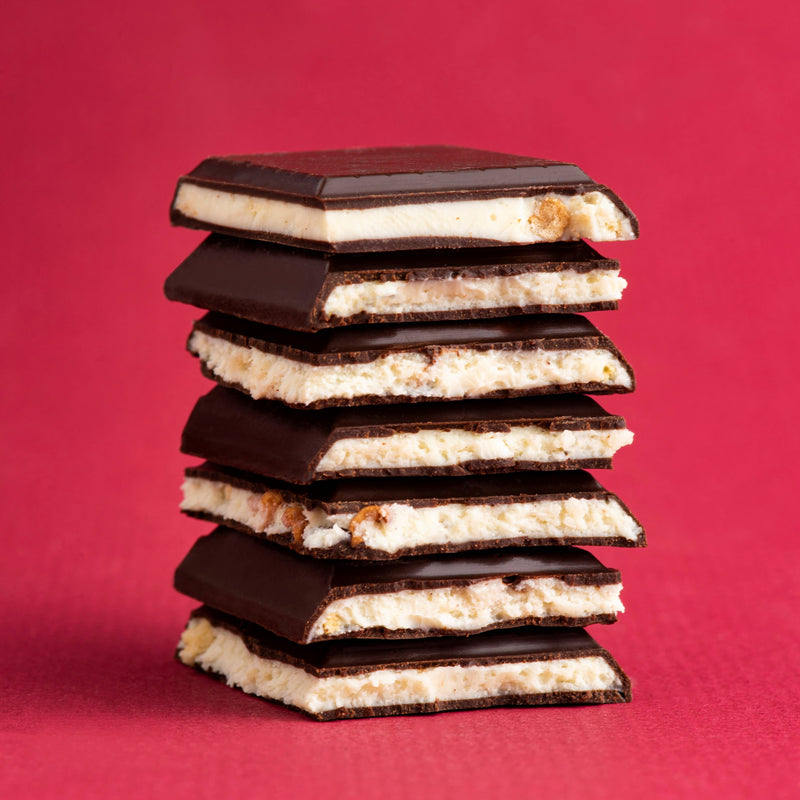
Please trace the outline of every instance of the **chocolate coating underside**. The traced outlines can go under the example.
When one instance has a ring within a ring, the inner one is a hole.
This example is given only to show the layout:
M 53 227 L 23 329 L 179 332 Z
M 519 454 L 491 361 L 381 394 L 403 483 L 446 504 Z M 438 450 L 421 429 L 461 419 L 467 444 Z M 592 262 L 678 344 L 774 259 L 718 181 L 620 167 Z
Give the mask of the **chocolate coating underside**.
M 587 271 L 619 269 L 618 261 L 603 258 L 585 242 L 569 242 L 484 250 L 477 248 L 455 251 L 429 251 L 330 255 L 302 249 L 282 247 L 242 238 L 215 234 L 208 237 L 167 279 L 164 289 L 168 299 L 272 326 L 310 332 L 342 325 L 457 319 L 473 319 L 556 311 L 580 312 L 617 308 L 617 301 L 553 306 L 534 305 L 398 314 L 363 313 L 345 318 L 325 315 L 324 304 L 334 287 L 370 281 L 445 282 L 468 278 L 506 277 L 531 272 Z

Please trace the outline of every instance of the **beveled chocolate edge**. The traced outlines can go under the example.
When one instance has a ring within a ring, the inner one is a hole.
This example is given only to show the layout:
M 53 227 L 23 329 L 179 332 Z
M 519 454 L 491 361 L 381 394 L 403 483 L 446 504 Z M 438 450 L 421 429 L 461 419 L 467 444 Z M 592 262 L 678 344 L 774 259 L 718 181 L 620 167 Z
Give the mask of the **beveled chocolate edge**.
M 377 197 L 393 198 L 411 194 L 432 194 L 540 186 L 580 185 L 595 182 L 575 163 L 453 145 L 433 144 L 411 145 L 216 155 L 205 158 L 184 178 L 326 200 Z
M 388 239 L 369 239 L 330 243 L 321 241 L 287 236 L 282 234 L 240 230 L 235 228 L 204 222 L 185 216 L 180 211 L 172 210 L 170 220 L 173 225 L 205 231 L 303 248 L 330 253 L 361 253 L 431 249 L 445 249 L 531 246 L 530 243 L 507 243 L 488 239 L 453 237 L 408 237 Z M 638 238 L 638 223 L 633 216 L 631 220 L 635 234 Z
M 328 514 L 355 513 L 365 506 L 400 503 L 421 508 L 453 503 L 487 505 L 554 500 L 566 500 L 573 497 L 592 499 L 614 499 L 622 505 L 617 496 L 607 490 L 590 474 L 581 471 L 565 472 L 559 477 L 537 472 L 515 473 L 511 480 L 552 483 L 562 480 L 562 488 L 549 491 L 538 491 L 512 484 L 514 492 L 499 492 L 501 487 L 508 489 L 508 477 L 486 475 L 472 485 L 480 491 L 491 489 L 484 494 L 468 493 L 457 488 L 464 483 L 445 478 L 414 480 L 399 479 L 339 481 L 336 485 L 337 493 L 351 494 L 348 499 L 332 499 L 330 495 L 331 483 L 317 483 L 310 486 L 295 485 L 206 461 L 199 465 L 187 467 L 183 473 L 187 476 L 228 483 L 235 487 L 262 494 L 267 491 L 277 492 L 292 502 L 303 502 L 311 508 L 321 508 Z M 577 485 L 583 484 L 585 488 L 563 487 L 574 476 Z M 395 490 L 410 485 L 409 491 L 400 493 Z
M 364 363 L 373 362 L 385 354 L 412 352 L 435 358 L 441 350 L 460 348 L 478 351 L 499 350 L 563 350 L 604 349 L 616 356 L 630 370 L 613 342 L 585 317 L 577 314 L 529 315 L 514 320 L 490 319 L 374 325 L 351 326 L 311 333 L 294 331 L 212 311 L 194 322 L 193 329 L 235 345 L 248 348 L 317 366 Z

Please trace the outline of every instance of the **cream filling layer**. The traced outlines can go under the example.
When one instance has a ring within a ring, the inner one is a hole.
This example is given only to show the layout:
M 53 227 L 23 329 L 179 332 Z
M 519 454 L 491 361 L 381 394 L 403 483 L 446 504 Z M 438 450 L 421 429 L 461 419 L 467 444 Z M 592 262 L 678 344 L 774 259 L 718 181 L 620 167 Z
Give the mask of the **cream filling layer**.
M 361 674 L 320 678 L 290 664 L 260 657 L 250 651 L 239 636 L 202 618 L 191 619 L 181 638 L 178 649 L 179 658 L 184 664 L 212 671 L 225 677 L 228 685 L 237 687 L 247 693 L 273 700 L 316 714 L 342 709 L 352 709 L 465 700 L 492 697 L 569 692 L 586 692 L 624 689 L 617 674 L 604 658 L 597 656 L 484 665 L 427 667 L 400 669 L 377 669 Z
M 180 185 L 173 207 L 188 218 L 236 230 L 279 235 L 327 243 L 418 237 L 477 239 L 509 243 L 529 243 L 577 240 L 583 238 L 598 241 L 629 240 L 635 238 L 631 222 L 607 196 L 600 192 L 570 195 L 551 193 L 520 197 L 404 204 L 352 209 L 322 209 L 289 202 L 214 189 L 185 182 Z
M 556 463 L 569 460 L 600 459 L 611 458 L 617 450 L 633 441 L 633 433 L 626 429 L 550 431 L 534 425 L 524 426 L 511 426 L 508 431 L 478 432 L 460 429 L 426 429 L 411 433 L 396 433 L 390 436 L 341 439 L 334 442 L 317 464 L 316 473 L 320 473 L 356 469 L 389 469 L 450 466 L 475 461 L 510 460 L 514 461 Z
M 531 272 L 508 276 L 419 280 L 369 281 L 335 286 L 324 303 L 323 312 L 326 317 L 337 317 L 345 319 L 358 314 L 402 314 L 497 308 L 522 308 L 527 306 L 574 305 L 618 301 L 628 282 L 619 276 L 619 270 L 596 269 L 588 272 L 569 270 L 553 272 Z
M 255 399 L 273 399 L 296 405 L 305 405 L 324 400 L 374 396 L 381 397 L 470 398 L 497 391 L 534 389 L 549 386 L 596 383 L 606 386 L 632 387 L 632 375 L 611 351 L 600 349 L 555 350 L 476 350 L 468 348 L 444 347 L 434 355 L 410 352 L 387 353 L 370 362 L 318 366 L 232 343 L 224 339 L 195 330 L 189 339 L 189 349 L 222 381 L 240 386 Z
M 406 590 L 388 593 L 362 594 L 334 601 L 324 610 L 310 631 L 309 643 L 323 636 L 342 636 L 375 627 L 391 630 L 440 631 L 476 631 L 505 622 L 527 618 L 566 617 L 576 619 L 598 615 L 615 614 L 625 610 L 620 600 L 621 584 L 591 585 L 571 585 L 559 578 L 528 578 L 509 585 L 500 578 L 479 581 L 467 586 Z
M 634 542 L 642 532 L 640 526 L 616 499 L 574 498 L 515 503 L 473 504 L 450 503 L 436 506 L 415 507 L 407 504 L 392 503 L 369 506 L 364 513 L 328 515 L 324 510 L 287 502 L 276 492 L 257 493 L 219 481 L 190 477 L 183 482 L 181 510 L 207 513 L 219 518 L 234 521 L 258 533 L 270 536 L 292 533 L 298 523 L 291 518 L 290 509 L 299 509 L 303 516 L 301 536 L 303 546 L 310 549 L 326 549 L 342 543 L 393 553 L 406 548 L 521 538 L 544 538 L 620 537 Z

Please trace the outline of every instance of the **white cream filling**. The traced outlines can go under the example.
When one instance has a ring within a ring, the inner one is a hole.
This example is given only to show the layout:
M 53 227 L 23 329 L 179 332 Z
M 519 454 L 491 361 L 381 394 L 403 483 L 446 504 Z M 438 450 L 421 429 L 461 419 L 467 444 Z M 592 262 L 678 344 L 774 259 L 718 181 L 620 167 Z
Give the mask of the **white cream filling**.
M 390 436 L 338 439 L 318 462 L 316 473 L 358 469 L 388 469 L 449 466 L 475 461 L 508 460 L 530 462 L 556 463 L 571 460 L 611 458 L 617 450 L 633 441 L 633 433 L 626 429 L 594 430 L 562 430 L 552 431 L 533 425 L 523 426 L 511 426 L 508 431 L 477 432 L 460 429 L 426 429 L 411 433 L 396 433 Z
M 338 709 L 352 709 L 465 700 L 492 697 L 569 692 L 586 692 L 624 689 L 618 675 L 603 657 L 595 656 L 485 665 L 426 667 L 401 669 L 378 669 L 355 675 L 318 678 L 295 666 L 276 660 L 262 658 L 249 651 L 239 636 L 200 617 L 190 621 L 180 640 L 179 657 L 184 664 L 212 671 L 224 676 L 229 686 L 235 686 L 247 693 L 274 700 L 317 714 Z
M 370 281 L 335 286 L 326 300 L 323 310 L 326 317 L 348 318 L 361 313 L 382 315 L 497 308 L 522 308 L 527 306 L 574 305 L 618 301 L 628 282 L 619 276 L 619 270 L 594 269 L 588 272 L 569 270 L 554 272 L 529 272 L 509 276 L 453 278 L 449 279 Z
M 364 240 L 418 237 L 437 237 L 486 240 L 510 243 L 529 243 L 576 240 L 582 238 L 598 241 L 629 240 L 635 238 L 630 221 L 607 196 L 599 192 L 572 195 L 552 193 L 520 197 L 404 204 L 352 209 L 343 208 L 327 210 L 279 200 L 223 191 L 185 182 L 180 185 L 173 207 L 188 218 L 232 229 L 331 243 Z
M 642 532 L 640 526 L 616 499 L 570 498 L 564 500 L 545 500 L 521 503 L 497 503 L 489 505 L 452 503 L 436 506 L 414 507 L 407 504 L 392 503 L 367 507 L 367 513 L 329 515 L 320 508 L 299 507 L 304 519 L 302 542 L 306 548 L 326 549 L 341 543 L 362 546 L 389 553 L 407 548 L 521 538 L 592 537 L 619 537 L 634 542 Z M 269 536 L 290 533 L 293 529 L 282 521 L 290 505 L 273 491 L 263 494 L 208 479 L 191 477 L 184 480 L 181 510 L 210 513 L 219 518 L 237 522 L 256 532 Z
M 224 339 L 195 330 L 189 340 L 189 349 L 222 381 L 240 386 L 255 399 L 273 399 L 296 405 L 304 405 L 324 400 L 374 396 L 383 397 L 470 398 L 497 391 L 534 389 L 549 386 L 596 383 L 606 386 L 632 387 L 632 376 L 615 354 L 603 349 L 550 350 L 520 349 L 475 350 L 467 347 L 445 347 L 434 356 L 411 352 L 387 353 L 369 362 L 318 366 L 232 343 Z
M 479 581 L 467 586 L 406 590 L 388 593 L 362 594 L 334 601 L 324 610 L 310 631 L 309 643 L 323 636 L 340 636 L 374 627 L 381 627 L 390 630 L 442 631 L 477 631 L 503 622 L 533 617 L 564 617 L 576 619 L 603 614 L 615 614 L 625 610 L 620 600 L 621 584 L 593 585 L 571 585 L 559 578 L 527 578 L 513 584 L 506 584 L 501 577 Z

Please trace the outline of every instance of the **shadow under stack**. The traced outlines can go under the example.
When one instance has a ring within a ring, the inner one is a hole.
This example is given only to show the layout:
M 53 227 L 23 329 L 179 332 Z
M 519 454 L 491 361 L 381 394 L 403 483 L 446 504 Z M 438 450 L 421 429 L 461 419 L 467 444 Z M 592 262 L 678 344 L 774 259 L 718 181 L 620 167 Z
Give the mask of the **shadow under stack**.
M 219 384 L 197 402 L 182 434 L 182 452 L 204 460 L 186 470 L 182 511 L 219 526 L 196 542 L 176 571 L 175 588 L 204 604 L 193 613 L 178 645 L 178 659 L 237 688 L 326 720 L 495 706 L 627 702 L 631 684 L 613 658 L 583 628 L 615 621 L 622 610 L 620 574 L 575 545 L 644 546 L 644 532 L 627 507 L 584 469 L 610 468 L 615 451 L 633 440 L 623 420 L 586 395 L 633 391 L 634 373 L 613 343 L 577 312 L 615 309 L 625 284 L 616 261 L 604 258 L 582 240 L 620 241 L 638 236 L 637 220 L 620 199 L 572 164 L 438 145 L 210 158 L 179 180 L 170 215 L 173 223 L 212 232 L 167 280 L 167 297 L 208 311 L 194 326 L 187 345 L 207 377 Z

